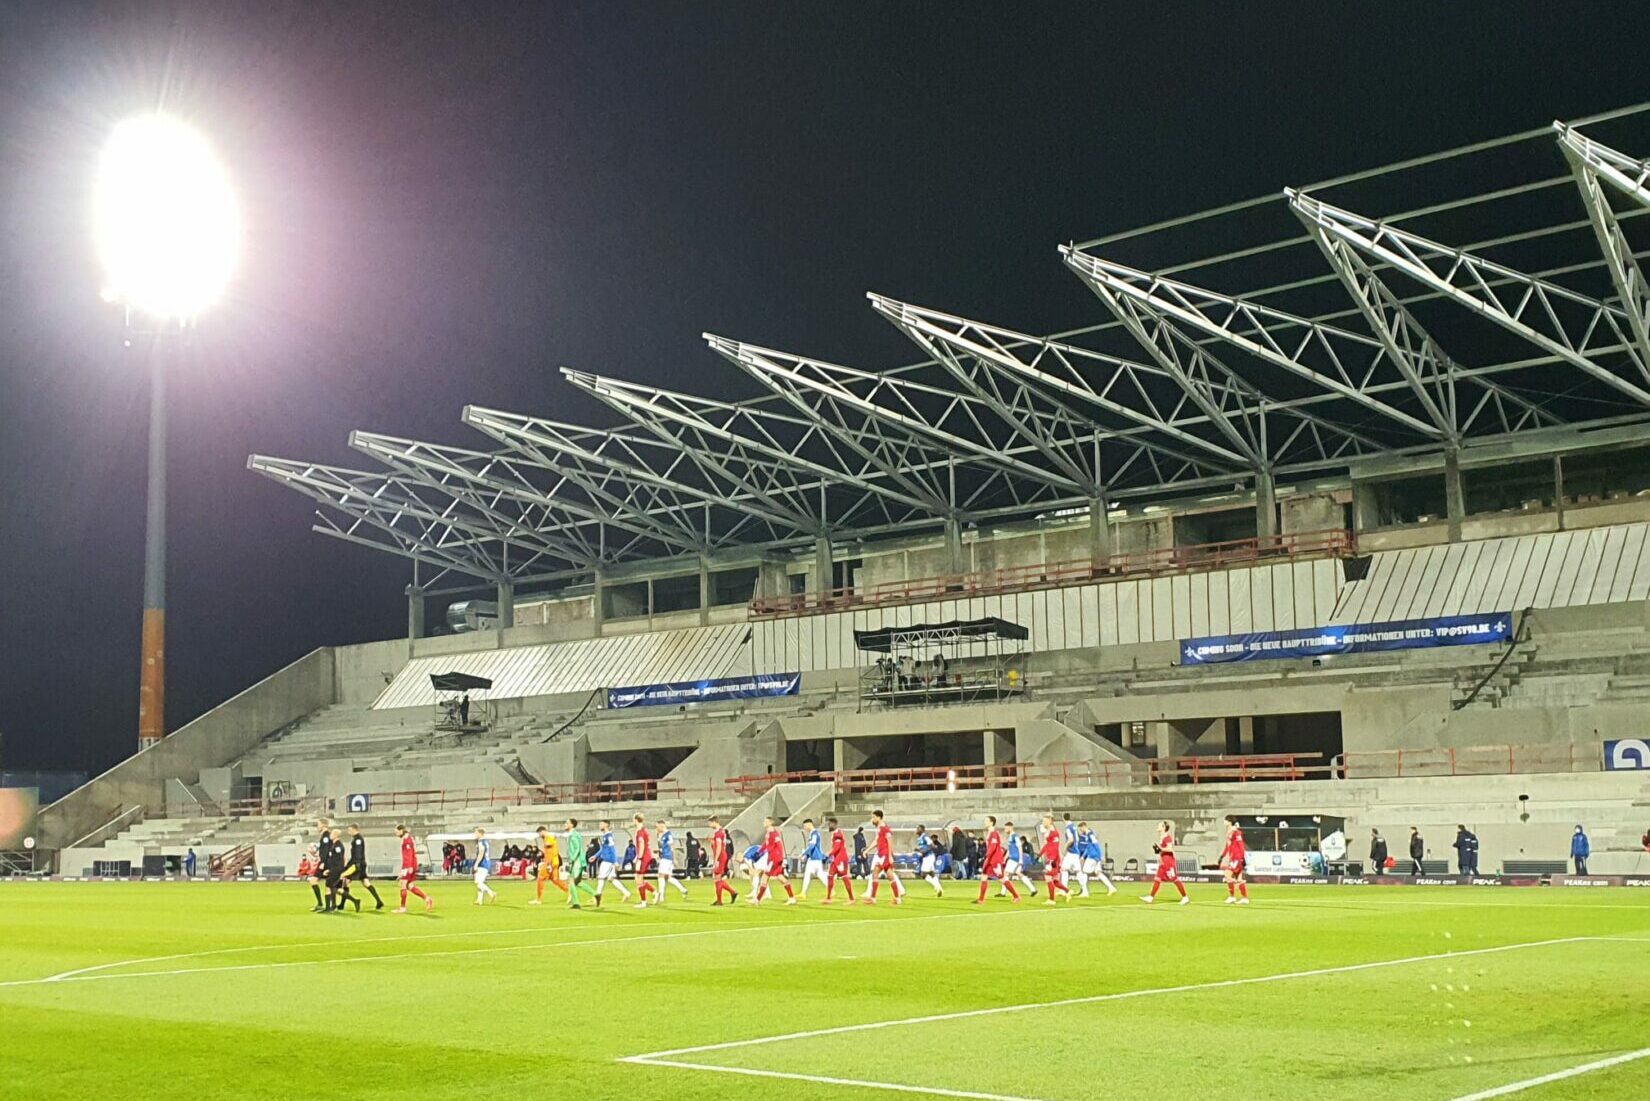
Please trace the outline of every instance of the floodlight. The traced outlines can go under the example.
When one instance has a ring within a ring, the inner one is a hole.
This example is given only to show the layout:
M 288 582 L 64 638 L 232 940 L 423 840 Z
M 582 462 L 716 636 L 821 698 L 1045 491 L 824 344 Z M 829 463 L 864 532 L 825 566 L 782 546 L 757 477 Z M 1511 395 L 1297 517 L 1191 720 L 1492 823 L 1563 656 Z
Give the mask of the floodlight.
M 101 156 L 96 182 L 93 215 L 95 239 L 107 280 L 104 296 L 162 322 L 190 322 L 222 295 L 235 265 L 240 244 L 240 216 L 227 174 L 205 138 L 189 124 L 164 114 L 151 114 L 132 118 L 116 126 Z

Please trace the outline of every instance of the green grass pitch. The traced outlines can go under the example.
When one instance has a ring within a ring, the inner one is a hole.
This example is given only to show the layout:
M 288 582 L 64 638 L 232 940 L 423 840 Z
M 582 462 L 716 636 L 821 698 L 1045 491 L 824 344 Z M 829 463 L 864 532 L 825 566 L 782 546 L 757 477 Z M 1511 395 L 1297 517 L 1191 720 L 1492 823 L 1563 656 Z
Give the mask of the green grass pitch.
M 643 911 L 619 904 L 597 912 L 527 907 L 531 884 L 499 882 L 500 905 L 475 908 L 467 882 L 435 882 L 436 913 L 314 916 L 302 884 L 0 884 L 0 1096 L 23 1099 L 416 1097 L 633 1099 L 770 1098 L 791 1101 L 940 1097 L 1081 1101 L 1099 1096 L 1414 1101 L 1496 1096 L 1642 1101 L 1650 1091 L 1650 1055 L 1650 892 L 1537 889 L 1256 887 L 1251 908 L 1221 906 L 1219 887 L 1193 885 L 1194 905 L 1141 905 L 1131 891 L 1066 906 L 968 905 L 974 891 L 959 883 L 940 901 L 918 883 L 904 907 L 708 907 L 708 885 L 695 885 L 693 899 Z M 1503 1089 L 1616 1058 L 1615 1064 L 1497 1094 Z

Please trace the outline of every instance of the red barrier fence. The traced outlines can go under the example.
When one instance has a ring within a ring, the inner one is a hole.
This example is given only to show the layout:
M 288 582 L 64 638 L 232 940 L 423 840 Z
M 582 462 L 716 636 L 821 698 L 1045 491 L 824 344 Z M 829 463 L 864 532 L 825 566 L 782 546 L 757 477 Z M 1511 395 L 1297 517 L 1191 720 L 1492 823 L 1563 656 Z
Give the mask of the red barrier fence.
M 782 783 L 831 782 L 842 795 L 899 792 L 999 790 L 1038 787 L 1096 788 L 1446 776 L 1469 776 L 1600 771 L 1602 764 L 1600 747 L 1566 744 L 1418 749 L 1345 753 L 1330 759 L 1320 754 L 1270 754 L 1193 756 L 1189 757 L 842 770 L 808 770 L 735 776 L 717 784 L 687 786 L 668 778 L 591 783 L 367 793 L 370 810 L 434 810 L 465 807 L 652 802 L 659 800 L 753 798 Z M 345 813 L 345 809 L 321 797 L 301 800 L 240 800 L 208 808 L 208 812 L 237 816 Z
M 1357 553 L 1353 534 L 1343 528 L 1168 548 L 1135 554 L 1125 554 L 885 583 L 867 588 L 853 587 L 757 599 L 749 606 L 753 618 L 798 616 L 864 608 L 1058 588 L 1090 581 L 1209 569 L 1268 560 L 1313 557 L 1345 557 Z
M 1602 747 L 1598 745 L 1579 746 L 1571 743 L 1554 743 L 1545 745 L 1409 749 L 1346 753 L 1339 760 L 1341 778 L 1351 779 L 1411 777 L 1496 775 L 1601 771 L 1602 765 Z

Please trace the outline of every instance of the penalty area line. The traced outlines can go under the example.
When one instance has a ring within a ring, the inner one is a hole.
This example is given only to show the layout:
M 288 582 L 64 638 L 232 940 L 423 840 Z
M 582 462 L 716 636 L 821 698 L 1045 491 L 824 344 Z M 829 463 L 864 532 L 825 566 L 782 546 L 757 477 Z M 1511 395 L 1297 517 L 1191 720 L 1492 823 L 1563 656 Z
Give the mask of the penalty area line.
M 1650 1057 L 1650 1046 L 1563 1070 L 1458 1097 L 1453 1101 L 1487 1101 L 1552 1083 L 1611 1068 Z

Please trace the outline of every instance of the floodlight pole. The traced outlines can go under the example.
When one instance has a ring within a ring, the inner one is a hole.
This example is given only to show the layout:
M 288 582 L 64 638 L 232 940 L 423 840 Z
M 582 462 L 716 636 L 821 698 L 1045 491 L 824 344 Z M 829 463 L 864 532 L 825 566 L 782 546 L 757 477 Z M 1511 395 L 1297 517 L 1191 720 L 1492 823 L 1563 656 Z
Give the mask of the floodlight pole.
M 139 752 L 163 740 L 166 732 L 164 714 L 165 672 L 166 457 L 166 414 L 167 334 L 156 333 L 146 342 L 150 372 L 150 407 L 147 475 L 144 586 L 144 606 L 142 622 L 138 742 Z M 128 328 L 128 345 L 132 338 Z

